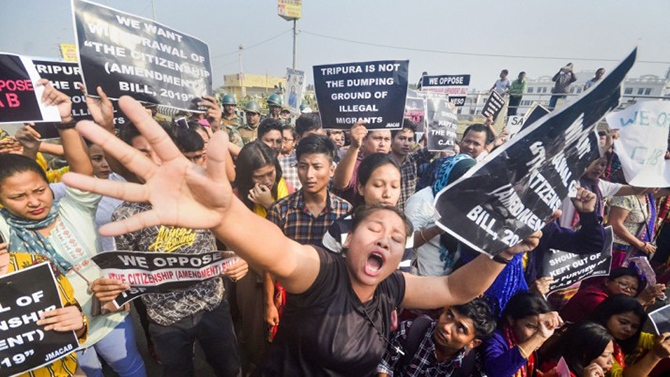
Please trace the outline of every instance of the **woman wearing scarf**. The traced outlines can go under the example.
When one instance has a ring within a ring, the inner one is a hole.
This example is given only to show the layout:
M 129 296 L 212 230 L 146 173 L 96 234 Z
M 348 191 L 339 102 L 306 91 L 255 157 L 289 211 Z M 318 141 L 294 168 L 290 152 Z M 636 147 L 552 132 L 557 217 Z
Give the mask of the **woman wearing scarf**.
M 536 293 L 530 292 L 518 292 L 509 302 L 502 314 L 498 328 L 492 337 L 483 343 L 484 368 L 487 375 L 495 376 L 531 377 L 544 375 L 538 370 L 539 363 L 536 351 L 545 343 L 563 323 L 557 313 L 552 311 L 543 297 Z
M 102 357 L 120 376 L 146 376 L 143 361 L 136 348 L 132 321 L 125 311 L 102 315 L 94 310 L 94 298 L 89 289 L 89 283 L 102 276 L 101 270 L 91 259 L 102 247 L 96 231 L 95 217 L 100 195 L 68 188 L 63 200 L 55 200 L 43 169 L 32 159 L 17 155 L 2 155 L 0 165 L 0 203 L 3 207 L 0 213 L 9 226 L 9 252 L 37 254 L 50 260 L 69 281 L 74 289 L 74 295 L 89 321 L 88 339 L 80 345 L 77 355 L 81 366 L 88 376 L 102 376 L 102 368 L 98 356 Z M 45 85 L 42 101 L 47 105 L 57 105 L 63 121 L 58 126 L 66 157 L 72 171 L 89 176 L 93 175 L 93 168 L 80 136 L 73 128 L 75 124 L 71 117 L 71 102 L 67 96 L 53 88 L 47 80 L 40 80 L 37 85 Z
M 656 221 L 656 211 L 655 200 L 651 193 L 646 194 L 614 197 L 610 202 L 611 208 L 609 218 L 609 223 L 612 227 L 614 235 L 612 269 L 621 266 L 629 257 L 646 256 L 656 252 L 656 247 L 653 242 L 654 238 Z

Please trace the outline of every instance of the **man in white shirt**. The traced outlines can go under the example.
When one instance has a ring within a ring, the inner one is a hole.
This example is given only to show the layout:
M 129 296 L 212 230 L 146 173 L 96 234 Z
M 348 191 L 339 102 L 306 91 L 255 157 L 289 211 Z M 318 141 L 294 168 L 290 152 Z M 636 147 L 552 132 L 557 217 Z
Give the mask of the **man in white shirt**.
M 500 79 L 496 81 L 491 89 L 491 90 L 495 90 L 496 92 L 502 96 L 508 92 L 511 86 L 511 82 L 508 78 L 508 71 L 509 70 L 505 69 L 501 71 L 500 75 Z

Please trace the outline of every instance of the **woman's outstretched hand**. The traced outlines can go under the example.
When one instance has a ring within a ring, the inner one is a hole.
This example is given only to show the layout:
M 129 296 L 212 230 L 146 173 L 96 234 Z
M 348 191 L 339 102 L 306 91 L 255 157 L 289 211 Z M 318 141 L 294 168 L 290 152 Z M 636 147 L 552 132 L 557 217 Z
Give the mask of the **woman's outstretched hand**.
M 153 208 L 126 219 L 103 226 L 99 231 L 106 236 L 114 236 L 161 224 L 187 228 L 210 229 L 219 225 L 230 207 L 233 195 L 231 186 L 226 176 L 225 167 L 228 139 L 225 132 L 216 132 L 209 143 L 206 168 L 190 163 L 181 153 L 167 134 L 145 110 L 141 104 L 132 98 L 125 96 L 120 99 L 120 107 L 147 140 L 162 163 L 159 165 L 153 162 L 141 152 L 131 147 L 100 127 L 89 121 L 80 121 L 76 127 L 77 131 L 86 138 L 100 146 L 143 180 L 144 184 L 121 182 L 84 176 L 79 174 L 69 173 L 62 178 L 67 185 L 80 189 L 133 202 L 150 202 Z

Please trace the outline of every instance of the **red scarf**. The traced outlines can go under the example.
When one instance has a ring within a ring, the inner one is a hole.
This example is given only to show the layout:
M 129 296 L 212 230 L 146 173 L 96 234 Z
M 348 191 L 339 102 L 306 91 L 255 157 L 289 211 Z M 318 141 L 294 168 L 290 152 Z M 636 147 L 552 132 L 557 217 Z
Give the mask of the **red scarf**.
M 614 351 L 613 355 L 616 361 L 618 362 L 622 369 L 625 369 L 625 357 L 620 346 L 615 342 L 614 343 Z
M 532 352 L 527 359 L 527 363 L 523 366 L 515 373 L 514 377 L 526 377 L 533 376 L 535 364 L 535 352 Z M 509 326 L 505 326 L 504 331 L 505 338 L 510 349 L 516 346 L 518 342 L 515 337 L 512 330 Z

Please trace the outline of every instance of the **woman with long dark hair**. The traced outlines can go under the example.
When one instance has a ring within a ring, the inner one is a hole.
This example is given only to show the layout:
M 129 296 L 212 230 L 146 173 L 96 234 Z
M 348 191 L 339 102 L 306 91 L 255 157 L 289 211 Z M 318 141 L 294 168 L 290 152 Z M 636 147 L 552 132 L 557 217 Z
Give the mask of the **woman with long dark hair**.
M 102 376 L 102 367 L 99 358 L 104 359 L 119 376 L 146 376 L 144 364 L 135 344 L 134 326 L 128 312 L 122 309 L 106 314 L 101 314 L 94 308 L 98 303 L 89 288 L 91 283 L 102 276 L 101 269 L 90 259 L 102 249 L 95 223 L 95 216 L 101 196 L 93 193 L 67 188 L 64 199 L 55 200 L 43 169 L 34 161 L 24 156 L 12 155 L 0 155 L 0 214 L 8 224 L 9 230 L 0 230 L 10 242 L 7 248 L 10 253 L 23 253 L 36 254 L 49 260 L 70 283 L 74 291 L 74 297 L 82 309 L 76 309 L 77 315 L 80 311 L 88 317 L 88 337 L 77 350 L 77 358 L 83 370 L 90 376 Z M 58 126 L 66 157 L 71 171 L 87 176 L 92 176 L 94 171 L 80 135 L 74 128 L 75 123 L 71 117 L 71 102 L 69 97 L 53 88 L 47 80 L 40 80 L 37 84 L 46 86 L 41 100 L 47 105 L 56 105 L 63 120 Z M 91 122 L 82 122 L 82 127 L 97 127 Z
M 260 375 L 331 375 L 368 376 L 375 371 L 389 341 L 391 312 L 399 306 L 411 309 L 428 309 L 465 303 L 482 294 L 504 267 L 504 264 L 483 255 L 446 277 L 419 277 L 397 271 L 412 227 L 403 213 L 390 206 L 361 207 L 355 214 L 351 232 L 344 245 L 348 249 L 346 258 L 334 255 L 317 246 L 302 245 L 286 237 L 278 227 L 254 214 L 234 196 L 226 174 L 227 135 L 221 132 L 215 133 L 210 144 L 206 170 L 187 161 L 153 120 L 143 114 L 144 110 L 138 102 L 128 97 L 122 97 L 120 103 L 122 111 L 143 130 L 163 163 L 156 165 L 145 156 L 100 128 L 78 126 L 77 130 L 115 156 L 145 180 L 143 186 L 97 179 L 76 174 L 66 174 L 63 179 L 68 185 L 104 194 L 121 196 L 125 200 L 144 200 L 151 203 L 153 209 L 101 228 L 102 234 L 115 235 L 159 224 L 211 230 L 215 236 L 251 265 L 269 272 L 284 286 L 289 297 L 280 328 L 256 373 Z M 535 233 L 513 247 L 502 251 L 502 258 L 512 259 L 516 254 L 528 252 L 537 246 L 540 234 Z
M 562 321 L 556 312 L 553 312 L 546 301 L 540 294 L 527 291 L 520 291 L 510 299 L 502 314 L 498 329 L 491 338 L 483 343 L 484 368 L 487 375 L 498 376 L 530 377 L 535 375 L 539 367 L 539 360 L 536 352 L 544 342 L 552 336 L 555 330 L 562 325 Z
M 647 319 L 647 315 L 642 306 L 635 298 L 624 295 L 615 295 L 608 298 L 599 305 L 591 316 L 591 320 L 604 326 L 614 338 L 613 366 L 607 376 L 647 376 L 662 359 L 670 356 L 670 333 L 666 333 L 656 336 L 642 331 Z M 646 351 L 645 356 L 639 356 Z
M 261 142 L 255 141 L 244 146 L 241 150 L 236 163 L 236 176 L 235 185 L 237 195 L 247 208 L 262 217 L 266 216 L 267 211 L 273 202 L 288 195 L 294 191 L 282 178 L 282 171 L 277 156 L 277 152 Z
M 354 202 L 354 209 L 363 205 L 381 205 L 396 206 L 401 192 L 401 174 L 400 167 L 396 160 L 388 154 L 384 153 L 376 153 L 366 157 L 358 167 L 357 196 Z M 341 253 L 343 244 L 351 228 L 354 210 L 334 222 L 329 228 L 324 237 L 322 243 L 329 250 L 335 253 Z
M 252 268 L 246 276 L 236 283 L 236 300 L 240 311 L 243 330 L 241 338 L 241 342 L 249 361 L 249 365 L 244 365 L 244 370 L 250 370 L 260 363 L 262 355 L 267 347 L 268 331 L 266 326 L 270 326 L 270 339 L 275 335 L 285 297 L 284 290 L 276 285 L 269 274 Z M 294 190 L 282 179 L 282 171 L 277 158 L 277 152 L 258 140 L 247 144 L 242 148 L 238 156 L 236 167 L 235 193 L 245 206 L 259 216 L 265 218 L 270 207 L 275 201 L 289 195 Z
M 571 376 L 578 377 L 604 377 L 605 373 L 611 369 L 613 362 L 612 356 L 614 351 L 614 347 L 613 338 L 606 328 L 599 324 L 591 322 L 584 322 L 573 325 L 563 333 L 555 344 L 551 346 L 544 356 L 550 360 L 543 363 L 542 370 L 549 371 L 553 369 L 558 363 L 561 357 L 564 359 L 569 369 Z

